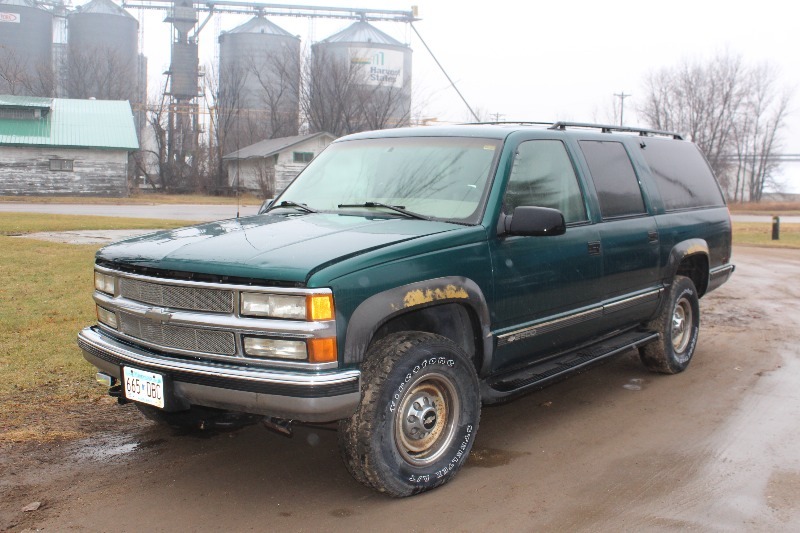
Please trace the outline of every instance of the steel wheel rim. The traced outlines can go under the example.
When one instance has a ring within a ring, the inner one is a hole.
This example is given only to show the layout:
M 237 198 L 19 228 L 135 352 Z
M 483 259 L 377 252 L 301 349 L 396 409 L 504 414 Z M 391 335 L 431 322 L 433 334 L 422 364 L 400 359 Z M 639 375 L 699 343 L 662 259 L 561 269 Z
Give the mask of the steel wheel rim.
M 671 327 L 671 332 L 673 349 L 677 353 L 683 353 L 690 343 L 693 320 L 693 311 L 690 302 L 685 298 L 681 298 L 676 304 L 673 313 Z
M 460 407 L 455 385 L 450 378 L 438 373 L 432 373 L 421 377 L 410 383 L 399 403 L 399 407 L 395 416 L 394 433 L 397 450 L 406 462 L 416 466 L 424 466 L 435 462 L 447 449 L 453 440 L 460 415 Z

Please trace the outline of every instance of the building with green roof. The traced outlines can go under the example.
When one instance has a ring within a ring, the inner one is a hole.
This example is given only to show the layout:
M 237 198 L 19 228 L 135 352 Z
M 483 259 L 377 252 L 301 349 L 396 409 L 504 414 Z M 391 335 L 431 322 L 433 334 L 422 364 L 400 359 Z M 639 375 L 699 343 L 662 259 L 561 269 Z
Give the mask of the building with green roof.
M 0 95 L 0 195 L 127 196 L 128 157 L 131 152 L 140 149 L 130 103 L 125 101 L 82 100 Z

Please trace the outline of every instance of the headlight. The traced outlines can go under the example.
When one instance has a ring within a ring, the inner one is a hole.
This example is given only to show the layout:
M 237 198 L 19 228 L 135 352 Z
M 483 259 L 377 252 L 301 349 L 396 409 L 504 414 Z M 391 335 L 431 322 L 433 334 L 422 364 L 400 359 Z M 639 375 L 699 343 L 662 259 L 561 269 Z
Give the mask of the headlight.
M 305 341 L 296 341 L 251 337 L 244 337 L 244 351 L 248 356 L 298 360 L 307 360 L 307 349 Z
M 116 314 L 114 312 L 97 305 L 96 310 L 98 322 L 106 325 L 114 329 L 118 329 L 118 323 Z
M 94 273 L 94 280 L 95 288 L 99 291 L 106 293 L 113 296 L 115 294 L 116 282 L 116 276 L 106 274 L 96 271 Z
M 240 310 L 242 315 L 304 320 L 306 317 L 306 300 L 305 296 L 282 295 L 273 294 L 251 293 L 242 292 L 241 295 L 241 303 Z
M 305 296 L 299 295 L 286 295 L 242 292 L 240 298 L 240 313 L 244 316 L 264 317 L 315 321 L 322 320 L 332 320 L 334 316 L 334 311 L 332 295 L 328 294 L 313 294 Z

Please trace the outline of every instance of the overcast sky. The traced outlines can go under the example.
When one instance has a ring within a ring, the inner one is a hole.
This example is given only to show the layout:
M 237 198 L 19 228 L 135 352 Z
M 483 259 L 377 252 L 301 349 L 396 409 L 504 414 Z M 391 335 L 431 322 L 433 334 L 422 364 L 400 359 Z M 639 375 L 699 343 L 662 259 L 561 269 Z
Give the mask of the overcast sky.
M 307 0 L 304 5 L 410 10 L 412 3 L 420 6 L 417 28 L 473 108 L 487 115 L 499 113 L 504 120 L 548 121 L 552 120 L 607 121 L 612 116 L 611 106 L 619 103 L 613 93 L 632 94 L 625 101 L 625 124 L 644 125 L 635 115 L 636 106 L 644 99 L 643 80 L 647 72 L 679 63 L 683 58 L 704 58 L 726 50 L 743 56 L 747 63 L 769 62 L 777 66 L 782 83 L 794 91 L 793 110 L 784 133 L 784 153 L 800 153 L 800 19 L 800 7 L 792 2 L 769 0 L 755 2 L 706 0 L 636 1 L 522 1 L 498 0 L 482 3 L 459 0 L 339 0 Z M 423 117 L 434 117 L 442 121 L 468 121 L 470 115 L 415 35 L 405 23 L 375 23 L 379 28 L 413 48 L 414 107 Z M 149 57 L 150 87 L 157 87 L 168 64 L 169 31 L 163 13 L 147 12 L 142 19 L 144 31 L 144 53 Z M 303 45 L 323 39 L 349 25 L 350 21 L 269 17 L 273 22 L 303 39 Z M 200 34 L 202 63 L 212 63 L 216 30 L 230 30 L 250 17 L 226 15 L 214 19 Z M 800 163 L 786 163 L 784 177 L 793 191 L 800 193 Z

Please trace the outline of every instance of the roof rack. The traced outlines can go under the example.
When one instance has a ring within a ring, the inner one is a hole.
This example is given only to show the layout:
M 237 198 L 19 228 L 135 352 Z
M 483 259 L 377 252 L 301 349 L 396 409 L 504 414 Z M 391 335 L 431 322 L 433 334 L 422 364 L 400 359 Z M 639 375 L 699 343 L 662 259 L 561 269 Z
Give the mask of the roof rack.
M 527 121 L 491 121 L 487 122 L 475 122 L 465 123 L 462 125 L 532 125 L 551 126 L 554 124 L 549 121 L 545 122 Z
M 671 137 L 676 140 L 683 140 L 682 134 L 674 132 L 640 128 L 619 126 L 586 123 L 572 122 L 567 122 L 559 121 L 551 125 L 549 129 L 564 131 L 568 127 L 600 129 L 602 133 L 622 132 L 637 133 L 641 136 L 646 136 L 657 135 Z

